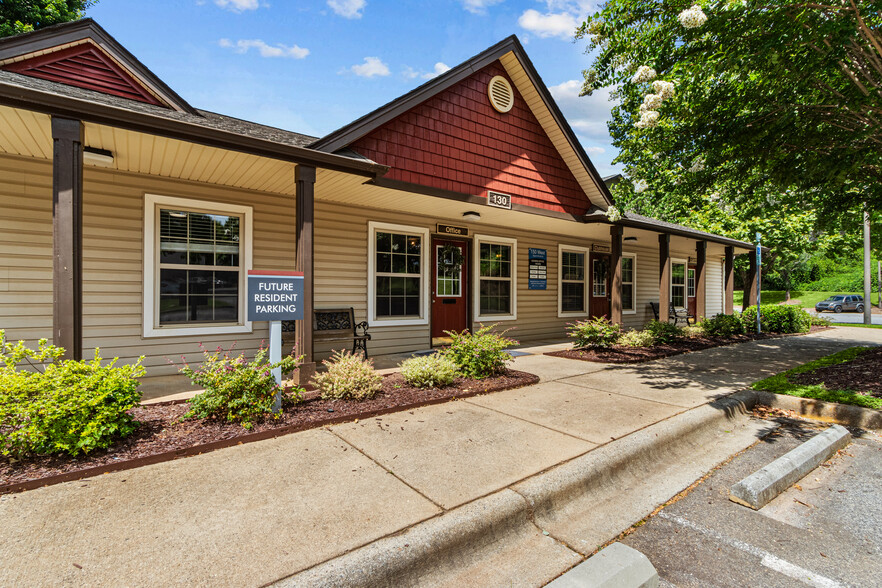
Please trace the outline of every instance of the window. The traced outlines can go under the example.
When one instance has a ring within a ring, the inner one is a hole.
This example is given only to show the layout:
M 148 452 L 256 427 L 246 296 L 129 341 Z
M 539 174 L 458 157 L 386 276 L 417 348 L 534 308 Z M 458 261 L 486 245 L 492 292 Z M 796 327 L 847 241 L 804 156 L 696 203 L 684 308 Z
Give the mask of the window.
M 636 313 L 635 301 L 636 295 L 636 275 L 635 271 L 636 265 L 636 256 L 632 254 L 623 254 L 622 261 L 622 309 L 624 313 Z
M 695 268 L 688 268 L 687 273 L 687 296 L 691 298 L 696 296 L 696 282 L 695 275 L 696 271 Z
M 245 276 L 251 265 L 251 208 L 247 207 L 152 195 L 145 195 L 145 255 L 144 337 L 249 332 L 252 328 L 245 316 L 244 300 Z
M 559 275 L 559 316 L 587 315 L 587 269 L 588 249 L 574 246 L 559 245 L 558 249 L 559 253 L 558 259 L 560 264 Z
M 606 255 L 602 257 L 596 257 L 592 259 L 593 277 L 592 297 L 603 297 L 607 296 L 607 286 L 609 271 L 609 259 Z
M 671 262 L 671 304 L 675 307 L 685 307 L 686 303 L 685 295 L 686 277 L 686 264 L 681 262 Z
M 369 262 L 368 307 L 369 321 L 390 325 L 428 324 L 427 296 L 425 292 L 427 281 L 427 267 L 428 231 L 422 228 L 371 222 L 369 226 Z
M 476 273 L 476 290 L 475 297 L 478 308 L 475 320 L 516 320 L 516 240 L 499 237 L 487 237 L 475 235 Z
M 462 293 L 462 268 L 461 263 L 458 268 L 455 263 L 454 252 L 460 248 L 452 250 L 446 250 L 442 245 L 436 245 L 436 265 L 437 269 L 436 278 L 436 296 L 441 297 L 460 297 Z

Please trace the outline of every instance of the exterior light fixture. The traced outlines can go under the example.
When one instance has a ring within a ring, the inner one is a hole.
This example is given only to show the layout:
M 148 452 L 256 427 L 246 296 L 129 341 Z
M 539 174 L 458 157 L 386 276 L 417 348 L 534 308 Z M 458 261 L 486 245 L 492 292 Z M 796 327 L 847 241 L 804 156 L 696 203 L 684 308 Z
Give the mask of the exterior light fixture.
M 93 165 L 104 167 L 112 167 L 114 160 L 114 154 L 109 150 L 85 146 L 83 152 L 83 158 L 84 162 Z
M 626 241 L 636 241 L 637 239 L 637 237 L 631 236 L 627 237 L 624 237 L 623 240 Z
M 467 211 L 462 214 L 462 217 L 467 220 L 470 220 L 475 221 L 480 220 L 481 216 L 479 212 L 475 211 Z

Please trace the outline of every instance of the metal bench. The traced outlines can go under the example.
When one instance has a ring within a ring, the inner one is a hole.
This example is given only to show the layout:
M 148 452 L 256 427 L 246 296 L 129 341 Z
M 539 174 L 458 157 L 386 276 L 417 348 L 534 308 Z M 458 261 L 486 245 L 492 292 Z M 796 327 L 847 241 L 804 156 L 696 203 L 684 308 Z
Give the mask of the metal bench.
M 313 309 L 313 342 L 340 341 L 353 341 L 352 354 L 361 349 L 365 358 L 368 358 L 367 341 L 371 340 L 371 335 L 367 333 L 369 325 L 366 321 L 355 323 L 353 307 L 348 308 L 328 309 Z M 283 326 L 283 333 L 286 339 L 292 338 L 295 330 L 295 321 L 285 322 Z
M 696 320 L 695 314 L 690 314 L 687 308 L 683 307 L 676 307 L 671 304 L 669 307 L 669 314 L 668 321 L 675 325 L 682 321 L 687 325 L 695 324 Z M 655 320 L 659 320 L 659 302 L 648 302 L 651 308 L 655 317 Z

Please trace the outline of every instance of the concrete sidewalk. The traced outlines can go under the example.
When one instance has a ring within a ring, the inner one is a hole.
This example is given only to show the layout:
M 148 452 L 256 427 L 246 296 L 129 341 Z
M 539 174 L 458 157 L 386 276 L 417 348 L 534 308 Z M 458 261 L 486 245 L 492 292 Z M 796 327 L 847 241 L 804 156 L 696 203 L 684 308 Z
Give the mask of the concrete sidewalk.
M 653 437 L 684 438 L 700 415 L 730 410 L 719 399 L 762 377 L 850 346 L 882 343 L 881 330 L 843 328 L 812 335 L 748 343 L 683 355 L 629 368 L 536 355 L 518 356 L 513 367 L 539 375 L 542 382 L 533 386 L 295 434 L 175 461 L 0 498 L 0 586 L 82 585 L 204 585 L 259 586 L 285 578 L 292 585 L 334 562 L 378 552 L 388 558 L 391 544 L 418 536 L 421 521 L 445 523 L 448 542 L 455 542 L 476 520 L 510 510 L 512 521 L 520 516 L 519 501 L 529 500 L 531 520 L 518 522 L 517 546 L 505 534 L 486 533 L 485 565 L 508 571 L 509 582 L 539 586 L 580 561 L 583 556 L 643 516 L 628 510 L 630 504 L 659 504 L 696 479 L 709 467 L 689 457 L 704 447 L 718 447 L 716 463 L 754 441 L 763 428 L 746 420 L 712 431 L 681 452 L 650 446 Z M 593 470 L 601 474 L 619 456 L 639 446 L 646 459 L 658 464 L 666 482 L 647 489 L 634 472 L 592 482 L 577 477 Z M 503 577 L 475 572 L 474 562 L 461 561 L 451 568 L 470 572 L 469 578 L 423 575 L 422 584 L 496 584 Z M 606 484 L 613 493 L 591 508 L 573 498 L 569 477 L 583 487 Z M 434 537 L 422 538 L 430 547 Z

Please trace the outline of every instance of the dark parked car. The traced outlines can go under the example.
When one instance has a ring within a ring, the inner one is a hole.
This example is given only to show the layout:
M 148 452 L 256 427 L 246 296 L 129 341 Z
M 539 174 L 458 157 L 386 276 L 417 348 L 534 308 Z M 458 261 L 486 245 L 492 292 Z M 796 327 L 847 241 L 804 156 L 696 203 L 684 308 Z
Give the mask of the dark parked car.
M 816 304 L 815 309 L 818 313 L 825 311 L 830 311 L 838 313 L 845 311 L 855 311 L 862 314 L 864 307 L 864 301 L 862 296 L 856 295 L 834 295 Z

